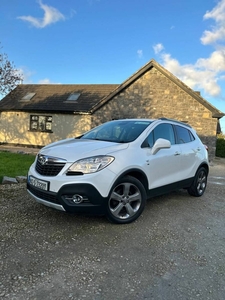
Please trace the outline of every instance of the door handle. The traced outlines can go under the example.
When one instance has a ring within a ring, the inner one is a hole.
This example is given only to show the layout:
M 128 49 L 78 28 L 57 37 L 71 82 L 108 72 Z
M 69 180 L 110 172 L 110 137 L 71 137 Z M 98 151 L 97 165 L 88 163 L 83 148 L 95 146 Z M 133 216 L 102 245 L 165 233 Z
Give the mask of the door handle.
M 177 156 L 181 154 L 180 152 L 176 151 L 174 155 L 175 156 Z

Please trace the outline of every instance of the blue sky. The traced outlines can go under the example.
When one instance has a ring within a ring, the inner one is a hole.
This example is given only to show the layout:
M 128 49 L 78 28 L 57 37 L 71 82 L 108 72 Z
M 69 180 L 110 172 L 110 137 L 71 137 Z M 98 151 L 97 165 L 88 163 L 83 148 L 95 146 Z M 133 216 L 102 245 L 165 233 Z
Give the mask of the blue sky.
M 201 91 L 202 96 L 213 105 L 225 113 L 225 0 L 110 0 L 68 0 L 64 1 L 44 0 L 0 0 L 0 40 L 3 52 L 7 53 L 8 57 L 23 74 L 25 83 L 99 83 L 121 83 L 153 58 L 180 79 L 195 90 Z M 225 116 L 221 120 L 222 129 L 225 133 Z

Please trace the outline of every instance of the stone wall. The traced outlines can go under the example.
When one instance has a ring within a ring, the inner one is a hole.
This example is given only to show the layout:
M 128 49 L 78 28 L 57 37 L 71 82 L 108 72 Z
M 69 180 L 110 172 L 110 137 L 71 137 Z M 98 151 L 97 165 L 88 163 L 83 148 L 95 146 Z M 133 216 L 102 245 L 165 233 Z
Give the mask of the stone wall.
M 107 103 L 105 104 L 92 115 L 92 127 L 113 119 L 124 118 L 156 118 L 165 117 L 175 119 L 186 122 L 194 128 L 204 143 L 208 145 L 209 149 L 210 159 L 215 156 L 216 135 L 217 123 L 217 119 L 212 118 L 212 114 L 209 110 L 171 80 L 163 74 L 153 67 L 142 76 L 123 90 Z

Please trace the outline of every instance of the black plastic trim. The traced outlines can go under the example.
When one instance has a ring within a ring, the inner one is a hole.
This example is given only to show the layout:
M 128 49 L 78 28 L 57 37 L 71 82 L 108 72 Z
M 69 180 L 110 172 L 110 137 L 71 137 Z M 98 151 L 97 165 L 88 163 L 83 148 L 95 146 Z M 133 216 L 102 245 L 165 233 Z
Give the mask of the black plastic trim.
M 85 184 L 87 183 L 82 184 L 78 183 L 80 184 L 71 184 L 65 185 L 61 187 L 57 194 L 57 198 L 63 206 L 67 212 L 82 212 L 101 213 L 105 212 L 107 203 L 107 198 L 102 197 L 98 190 L 92 185 L 90 184 Z M 75 195 L 73 194 L 77 194 L 88 198 L 89 202 L 89 203 L 84 202 L 84 203 L 77 204 L 69 202 L 70 201 L 65 201 L 64 196 L 65 195 Z
M 135 168 L 133 169 L 131 169 L 127 170 L 120 175 L 116 180 L 114 183 L 114 185 L 122 178 L 125 176 L 129 175 L 134 177 L 140 181 L 143 185 L 146 190 L 148 189 L 148 179 L 146 175 L 142 170 Z M 138 173 L 141 174 L 142 178 L 138 177 L 137 175 Z M 144 179 L 144 183 L 143 181 L 142 179 Z
M 193 177 L 180 181 L 170 184 L 164 186 L 160 186 L 160 187 L 148 190 L 148 194 L 147 192 L 148 198 L 151 198 L 157 196 L 163 195 L 179 189 L 184 189 L 190 187 L 194 179 L 194 177 Z

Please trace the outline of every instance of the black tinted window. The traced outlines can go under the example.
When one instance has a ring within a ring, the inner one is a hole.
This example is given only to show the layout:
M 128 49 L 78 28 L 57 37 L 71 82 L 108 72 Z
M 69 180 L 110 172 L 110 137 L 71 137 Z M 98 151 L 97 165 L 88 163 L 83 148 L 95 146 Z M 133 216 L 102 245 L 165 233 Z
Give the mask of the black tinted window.
M 173 128 L 171 124 L 168 124 L 164 123 L 166 124 L 161 124 L 156 127 L 153 132 L 154 136 L 154 143 L 158 138 L 162 138 L 170 141 L 172 145 L 175 144 L 175 139 L 174 132 Z
M 143 147 L 148 147 L 146 146 L 152 147 L 157 139 L 161 138 L 166 139 L 170 141 L 172 145 L 175 144 L 175 137 L 173 127 L 171 124 L 160 124 L 152 131 L 150 133 L 147 138 L 143 144 Z
M 176 131 L 177 135 L 178 144 L 187 143 L 188 143 L 194 140 L 194 137 L 192 133 L 187 129 L 183 127 L 179 126 L 174 126 L 176 127 Z

